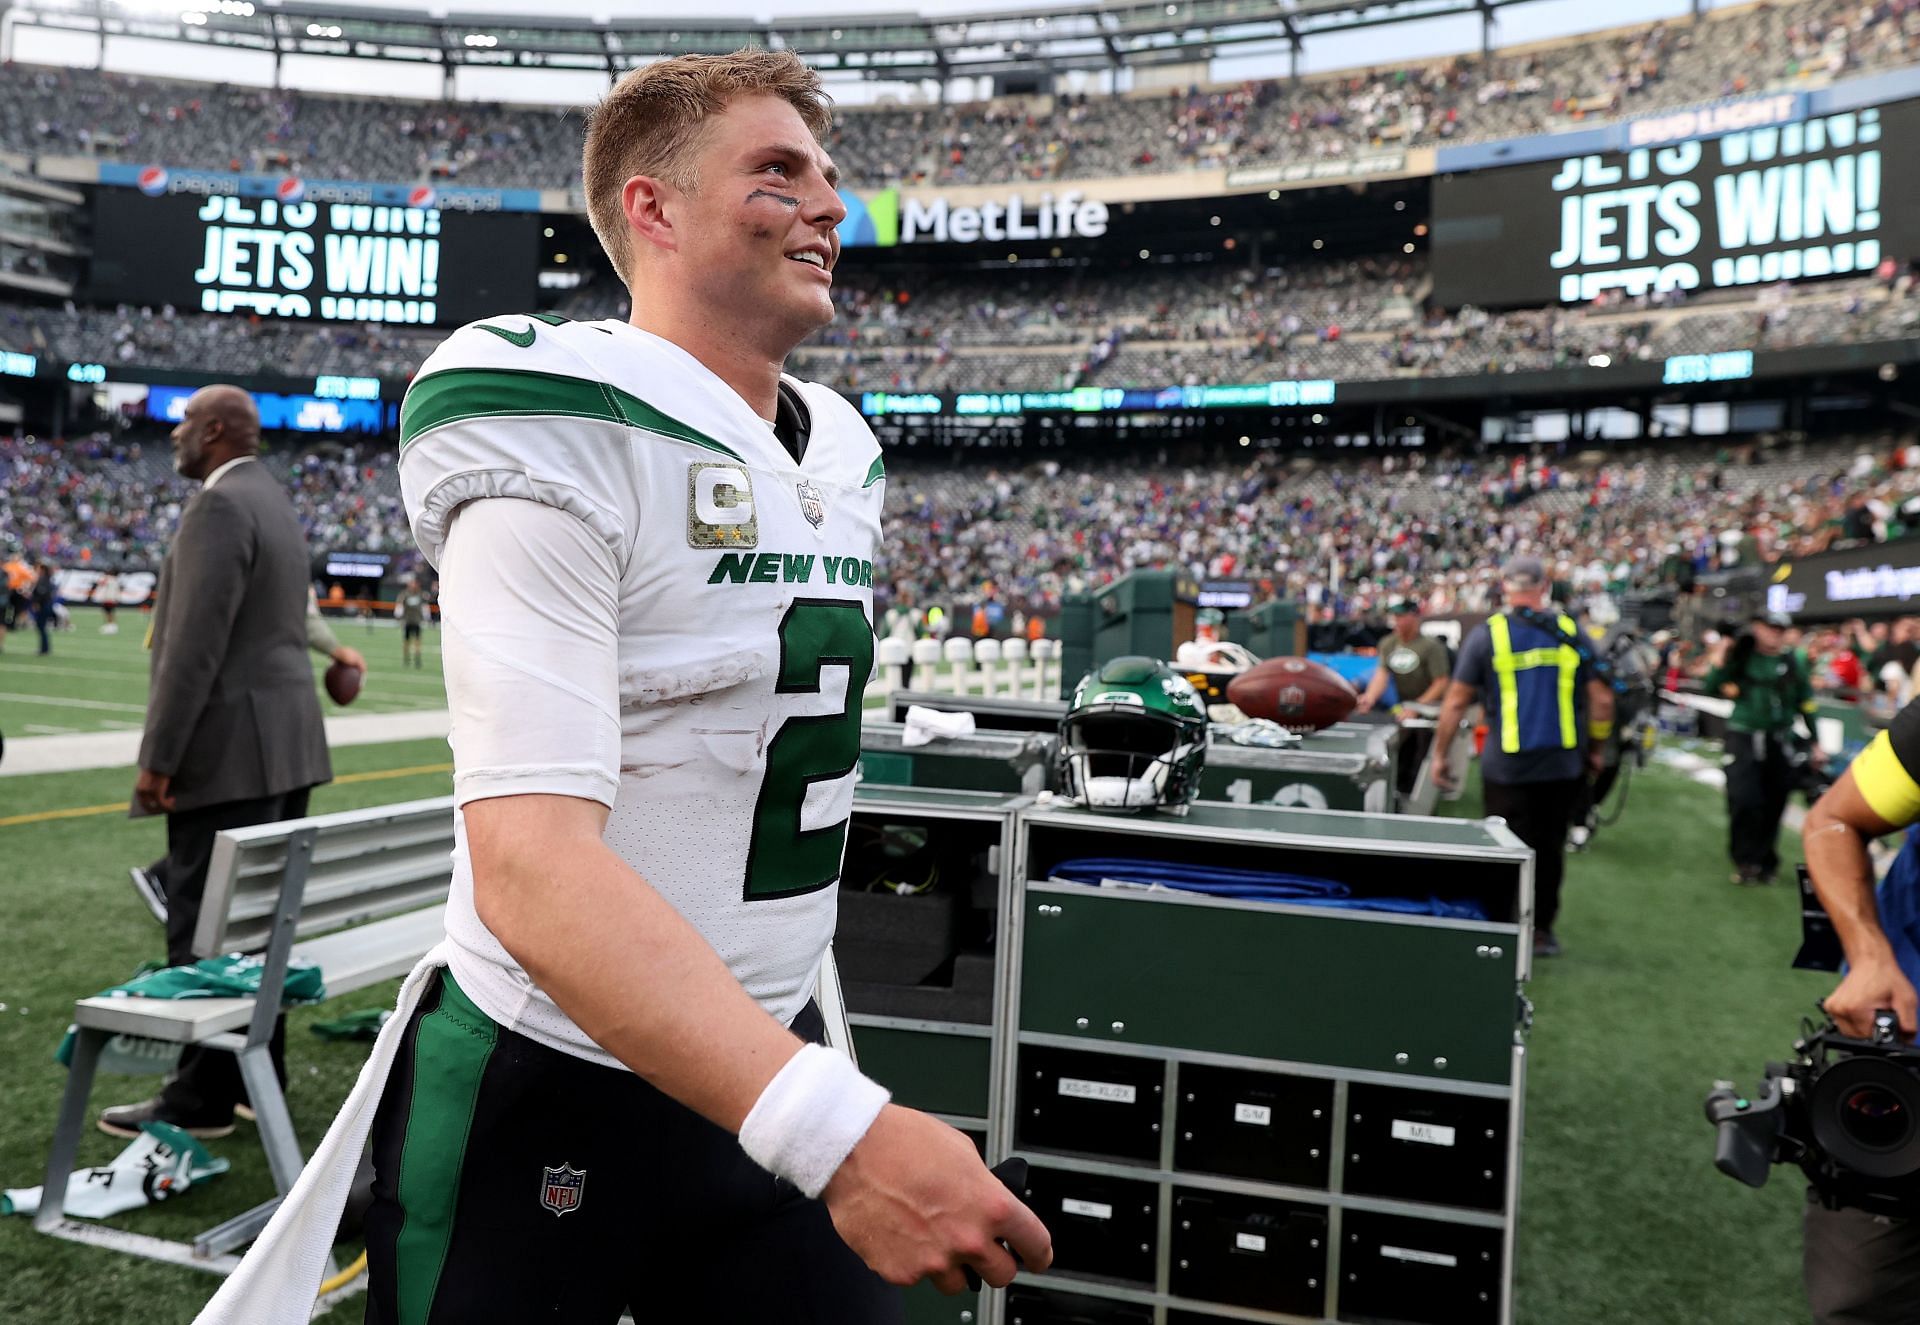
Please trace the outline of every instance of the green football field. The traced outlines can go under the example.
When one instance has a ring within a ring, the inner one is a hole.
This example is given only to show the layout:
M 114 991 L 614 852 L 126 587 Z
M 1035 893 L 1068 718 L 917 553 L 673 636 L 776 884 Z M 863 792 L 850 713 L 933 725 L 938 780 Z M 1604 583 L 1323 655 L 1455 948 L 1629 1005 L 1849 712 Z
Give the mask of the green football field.
M 37 635 L 31 631 L 9 632 L 0 651 L 0 731 L 9 741 L 27 737 L 141 729 L 148 687 L 148 654 L 144 647 L 147 618 L 139 612 L 122 611 L 116 635 L 99 634 L 99 612 L 80 607 L 74 611 L 75 629 L 53 632 L 51 654 L 39 655 Z M 322 696 L 322 709 L 329 717 L 444 709 L 446 704 L 437 627 L 423 633 L 423 668 L 403 667 L 401 630 L 389 620 L 369 622 L 335 618 L 329 623 L 342 643 L 358 649 L 369 662 L 362 693 L 344 710 Z M 317 680 L 328 664 L 323 656 L 308 653 Z M 884 707 L 884 696 L 870 691 L 865 706 L 868 710 Z M 951 670 L 944 662 L 933 669 L 943 685 Z
M 1800 1184 L 1787 1172 L 1757 1193 L 1716 1174 L 1700 1102 L 1717 1076 L 1752 1085 L 1766 1060 L 1786 1057 L 1801 1017 L 1831 982 L 1787 969 L 1799 935 L 1795 895 L 1789 888 L 1739 889 L 1726 882 L 1719 794 L 1657 769 L 1637 778 L 1626 819 L 1573 861 L 1561 931 L 1569 955 L 1541 966 L 1529 991 L 1538 1009 L 1531 1042 L 1516 1319 L 1526 1325 L 1779 1325 L 1807 1319 L 1798 1291 Z M 112 985 L 161 950 L 161 933 L 127 886 L 126 867 L 159 855 L 163 825 L 88 808 L 124 803 L 131 769 L 0 778 L 0 1062 L 0 1186 L 36 1185 L 64 1075 L 51 1059 L 73 999 Z M 26 1219 L 0 1219 L 0 1325 L 185 1325 L 215 1284 L 198 1273 L 34 1236 Z M 451 784 L 442 740 L 337 749 L 337 782 L 315 793 L 315 813 L 445 793 Z M 211 1144 L 234 1168 L 172 1204 L 119 1217 L 117 1225 L 166 1236 L 186 1236 L 268 1197 L 271 1179 L 246 1123 L 231 1138 Z M 307 1032 L 313 1011 L 292 1016 L 290 1102 L 304 1145 L 313 1146 L 351 1084 L 366 1046 L 325 1042 Z M 95 1108 L 145 1097 L 154 1080 L 102 1077 Z M 325 1017 L 390 1001 L 391 985 L 325 1004 Z M 104 1163 L 125 1143 L 90 1131 L 80 1162 Z M 326 1317 L 336 1324 L 361 1318 L 357 1299 Z
M 37 635 L 31 631 L 9 631 L 0 652 L 0 730 L 11 740 L 30 736 L 141 729 L 147 692 L 149 656 L 144 647 L 147 619 L 143 613 L 121 610 L 117 635 L 101 635 L 99 612 L 80 607 L 73 612 L 74 629 L 52 633 L 52 653 L 39 655 Z M 368 673 L 362 693 L 347 710 L 323 700 L 323 708 L 330 715 L 445 709 L 437 628 L 423 632 L 423 668 L 402 668 L 400 630 L 392 622 L 329 621 L 340 641 L 359 650 L 368 660 Z M 327 659 L 309 652 L 316 676 L 326 669 Z

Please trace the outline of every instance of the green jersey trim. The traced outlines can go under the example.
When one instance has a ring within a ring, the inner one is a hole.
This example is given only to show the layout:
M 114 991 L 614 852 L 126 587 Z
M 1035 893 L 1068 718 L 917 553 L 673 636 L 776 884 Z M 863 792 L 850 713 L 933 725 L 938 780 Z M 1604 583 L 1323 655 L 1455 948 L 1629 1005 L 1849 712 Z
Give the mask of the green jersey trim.
M 467 1163 L 467 1149 L 487 1067 L 498 1045 L 498 1027 L 456 985 L 449 971 L 441 971 L 439 1004 L 419 1020 L 415 1037 L 412 1092 L 408 1102 L 397 1184 L 406 1217 L 394 1239 L 395 1279 L 394 1298 L 400 1320 L 425 1323 L 431 1317 L 452 1244 L 463 1170 Z
M 611 384 L 557 374 L 526 370 L 484 369 L 449 369 L 418 379 L 406 395 L 401 416 L 401 448 L 436 428 L 470 419 L 496 417 L 573 417 L 620 424 L 696 445 L 742 462 L 737 452 Z
M 883 458 L 877 456 L 869 470 L 863 484 L 863 488 L 871 486 L 885 477 L 884 463 Z

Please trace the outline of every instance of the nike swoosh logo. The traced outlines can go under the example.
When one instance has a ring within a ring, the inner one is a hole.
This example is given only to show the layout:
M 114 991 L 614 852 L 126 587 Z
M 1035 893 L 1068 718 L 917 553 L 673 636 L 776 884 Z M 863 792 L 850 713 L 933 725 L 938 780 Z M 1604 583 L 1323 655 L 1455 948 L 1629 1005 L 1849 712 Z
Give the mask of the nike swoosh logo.
M 479 324 L 479 329 L 491 332 L 519 348 L 528 348 L 533 344 L 536 332 L 534 327 L 530 326 L 521 332 L 514 332 L 488 324 Z

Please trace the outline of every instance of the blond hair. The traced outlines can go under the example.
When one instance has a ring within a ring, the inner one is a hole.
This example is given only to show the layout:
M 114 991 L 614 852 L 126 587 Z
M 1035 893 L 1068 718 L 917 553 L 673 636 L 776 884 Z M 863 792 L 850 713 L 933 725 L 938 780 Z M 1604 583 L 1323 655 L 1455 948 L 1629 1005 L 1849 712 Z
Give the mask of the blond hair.
M 779 96 L 793 106 L 816 140 L 824 137 L 831 125 L 831 103 L 817 74 L 792 53 L 745 48 L 726 55 L 684 55 L 648 65 L 624 76 L 590 115 L 583 148 L 582 170 L 590 223 L 617 272 L 629 279 L 630 236 L 622 199 L 625 182 L 638 174 L 658 178 L 690 192 L 699 186 L 694 160 L 706 120 L 724 111 L 735 98 L 751 95 Z

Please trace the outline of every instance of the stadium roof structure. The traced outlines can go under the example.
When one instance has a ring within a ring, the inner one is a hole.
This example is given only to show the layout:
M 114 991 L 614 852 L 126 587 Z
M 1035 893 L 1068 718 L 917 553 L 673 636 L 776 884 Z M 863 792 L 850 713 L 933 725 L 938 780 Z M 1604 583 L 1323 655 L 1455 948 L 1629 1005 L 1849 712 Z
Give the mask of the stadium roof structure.
M 1237 48 L 1293 49 L 1316 34 L 1457 14 L 1490 15 L 1495 8 L 1522 0 L 1131 0 L 931 17 L 910 13 L 791 17 L 765 22 L 701 16 L 606 19 L 487 15 L 334 6 L 303 0 L 0 0 L 0 11 L 8 23 L 115 37 L 170 40 L 272 54 L 384 59 L 440 65 L 449 72 L 461 66 L 621 71 L 671 55 L 726 52 L 748 45 L 795 51 L 823 73 L 898 80 L 1138 67 L 1203 61 Z

